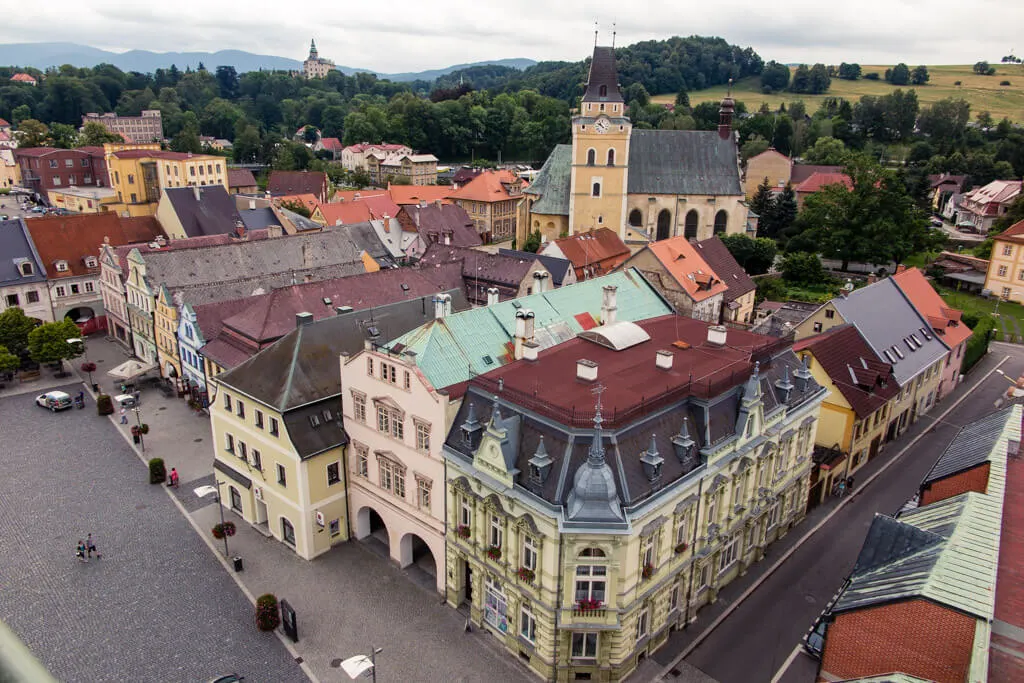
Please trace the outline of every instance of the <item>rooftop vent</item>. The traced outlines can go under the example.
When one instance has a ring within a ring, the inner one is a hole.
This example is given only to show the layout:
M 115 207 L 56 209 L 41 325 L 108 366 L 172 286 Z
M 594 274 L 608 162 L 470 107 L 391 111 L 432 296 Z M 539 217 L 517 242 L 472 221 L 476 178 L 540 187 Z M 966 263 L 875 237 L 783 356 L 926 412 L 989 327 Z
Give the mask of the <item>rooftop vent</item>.
M 323 297 L 322 301 L 324 305 L 329 306 L 330 306 L 332 302 L 331 298 L 327 297 Z
M 707 340 L 708 344 L 717 347 L 722 347 L 726 345 L 727 339 L 727 328 L 720 325 L 717 325 L 708 327 L 707 334 Z
M 672 352 L 667 350 L 658 350 L 656 353 L 656 367 L 667 370 L 671 369 L 673 365 L 673 359 L 674 357 Z
M 340 315 L 342 314 L 351 313 L 354 309 L 350 306 L 335 306 L 335 312 Z
M 311 323 L 314 321 L 314 317 L 312 313 L 308 312 L 301 312 L 296 314 L 296 325 L 298 328 Z
M 593 382 L 597 380 L 598 376 L 598 363 L 585 359 L 577 360 L 576 369 L 576 373 L 577 379 L 588 382 Z

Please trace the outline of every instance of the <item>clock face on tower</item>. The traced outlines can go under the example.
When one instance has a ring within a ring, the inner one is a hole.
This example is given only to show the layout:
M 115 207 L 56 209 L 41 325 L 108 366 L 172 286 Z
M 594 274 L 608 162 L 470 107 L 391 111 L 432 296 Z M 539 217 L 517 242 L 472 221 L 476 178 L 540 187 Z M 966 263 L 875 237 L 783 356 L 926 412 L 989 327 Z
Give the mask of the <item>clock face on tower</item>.
M 606 118 L 598 119 L 594 125 L 595 131 L 600 134 L 606 133 L 609 129 L 609 122 Z

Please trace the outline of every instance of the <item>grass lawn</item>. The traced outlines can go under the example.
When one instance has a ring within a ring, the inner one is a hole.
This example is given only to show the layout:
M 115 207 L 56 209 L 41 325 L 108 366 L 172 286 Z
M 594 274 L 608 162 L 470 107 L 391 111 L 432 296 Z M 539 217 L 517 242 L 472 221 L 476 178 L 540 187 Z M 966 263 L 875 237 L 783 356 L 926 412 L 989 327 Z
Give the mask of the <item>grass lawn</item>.
M 983 298 L 979 296 L 936 285 L 936 290 L 951 307 L 967 313 L 978 315 L 995 315 L 996 300 Z M 995 330 L 995 339 L 1003 340 L 1006 334 L 1021 337 L 1024 332 L 1024 306 L 1011 302 L 999 301 L 998 306 L 998 315 Z
M 914 89 L 922 106 L 950 97 L 962 98 L 970 102 L 972 120 L 979 111 L 989 111 L 996 122 L 1005 116 L 1016 122 L 1021 122 L 1024 105 L 1024 65 L 993 64 L 997 73 L 992 76 L 981 76 L 973 73 L 970 65 L 928 66 L 930 81 L 924 86 L 899 86 L 905 89 Z M 798 94 L 785 92 L 766 95 L 761 92 L 759 77 L 743 79 L 733 85 L 733 97 L 744 102 L 748 111 L 756 112 L 764 101 L 774 110 L 783 102 L 804 100 L 808 113 L 812 114 L 826 97 L 842 97 L 855 102 L 863 95 L 884 95 L 897 88 L 881 79 L 887 66 L 862 66 L 862 73 L 879 72 L 879 81 L 865 80 L 849 81 L 833 78 L 828 93 L 821 95 Z M 692 106 L 707 100 L 720 101 L 726 94 L 726 85 L 689 93 Z M 671 103 L 675 101 L 675 93 L 652 97 L 654 102 Z M 1003 80 L 1010 80 L 1011 86 L 999 86 Z M 961 86 L 953 85 L 960 80 Z

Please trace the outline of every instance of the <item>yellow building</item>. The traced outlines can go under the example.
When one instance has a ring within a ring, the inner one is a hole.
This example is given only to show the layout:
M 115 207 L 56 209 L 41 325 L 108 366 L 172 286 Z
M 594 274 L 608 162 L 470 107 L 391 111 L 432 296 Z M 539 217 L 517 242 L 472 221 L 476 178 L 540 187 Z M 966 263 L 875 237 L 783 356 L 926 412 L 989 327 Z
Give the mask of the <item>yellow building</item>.
M 0 148 L 0 189 L 13 187 L 21 185 L 22 176 L 20 167 L 14 158 L 13 150 Z
M 744 189 L 747 200 L 753 198 L 759 186 L 767 179 L 770 189 L 780 192 L 791 180 L 792 160 L 773 148 L 769 149 L 747 160 L 744 178 Z
M 109 208 L 123 215 L 136 216 L 155 215 L 163 189 L 190 186 L 222 185 L 227 189 L 228 178 L 225 157 L 164 151 L 157 149 L 139 149 L 134 145 L 132 149 L 118 150 L 116 145 L 110 145 L 110 150 L 105 154 L 111 187 L 117 192 L 117 199 Z
M 179 323 L 179 308 L 175 298 L 165 286 L 161 285 L 157 296 L 154 317 L 154 331 L 157 359 L 160 369 L 160 374 L 164 377 L 175 381 L 182 377 L 182 369 L 178 346 L 177 332 Z
M 723 100 L 718 131 L 633 130 L 618 83 L 614 51 L 608 47 L 595 47 L 581 109 L 572 121 L 572 145 L 557 145 L 530 187 L 526 189 L 529 220 L 516 231 L 519 244 L 524 242 L 529 232 L 540 231 L 548 240 L 609 226 L 627 243 L 659 240 L 678 235 L 704 240 L 714 234 L 746 232 L 747 212 L 740 177 L 738 149 L 732 127 L 734 103 L 729 97 Z
M 48 190 L 47 195 L 48 201 L 51 206 L 68 210 L 75 213 L 86 214 L 100 213 L 112 210 L 111 205 L 117 202 L 117 192 L 111 188 L 91 187 L 69 187 L 59 190 Z
M 1024 303 L 1024 221 L 1020 221 L 1002 233 L 994 236 L 994 241 L 984 287 L 1003 300 Z
M 284 543 L 306 560 L 321 554 L 350 537 L 347 508 L 345 453 L 347 440 L 342 425 L 342 409 L 338 353 L 322 352 L 331 343 L 317 334 L 311 313 L 298 327 L 273 346 L 218 377 L 218 391 L 210 406 L 216 483 L 223 493 L 221 503 L 266 535 Z

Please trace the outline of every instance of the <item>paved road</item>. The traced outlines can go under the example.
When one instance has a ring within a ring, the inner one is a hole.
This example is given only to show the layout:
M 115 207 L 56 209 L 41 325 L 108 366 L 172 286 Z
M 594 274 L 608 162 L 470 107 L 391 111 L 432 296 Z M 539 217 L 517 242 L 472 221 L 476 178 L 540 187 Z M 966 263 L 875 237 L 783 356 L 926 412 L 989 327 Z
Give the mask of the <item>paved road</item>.
M 722 683 L 767 683 L 780 668 L 852 568 L 874 513 L 892 514 L 916 492 L 919 483 L 961 426 L 994 410 L 994 403 L 1009 385 L 1004 378 L 994 374 L 938 424 L 871 485 L 864 488 L 803 545 L 688 656 L 685 660 Z M 1001 368 L 1014 378 L 1024 370 L 1024 348 L 994 343 L 990 354 L 967 381 L 984 374 L 1007 354 L 1012 357 Z M 814 680 L 817 663 L 800 653 L 781 680 L 785 683 L 808 683 Z M 952 398 L 935 408 L 915 426 L 910 435 L 925 431 L 956 397 Z M 880 458 L 892 458 L 909 439 L 905 436 L 901 441 L 889 445 Z M 678 651 L 657 653 L 654 658 L 662 664 L 671 662 Z M 811 526 L 804 524 L 791 532 L 802 536 Z M 711 621 L 697 622 L 691 629 L 703 631 Z M 735 599 L 734 594 L 722 599 Z
M 0 616 L 57 678 L 67 681 L 141 681 L 194 682 L 237 671 L 252 682 L 295 683 L 308 680 L 277 638 L 255 630 L 253 608 L 163 491 L 145 482 L 145 470 L 112 423 L 96 415 L 94 406 L 52 414 L 34 406 L 31 394 L 0 398 L 0 532 L 4 550 L 0 555 Z M 73 545 L 88 532 L 92 532 L 104 557 L 84 565 L 74 558 Z

